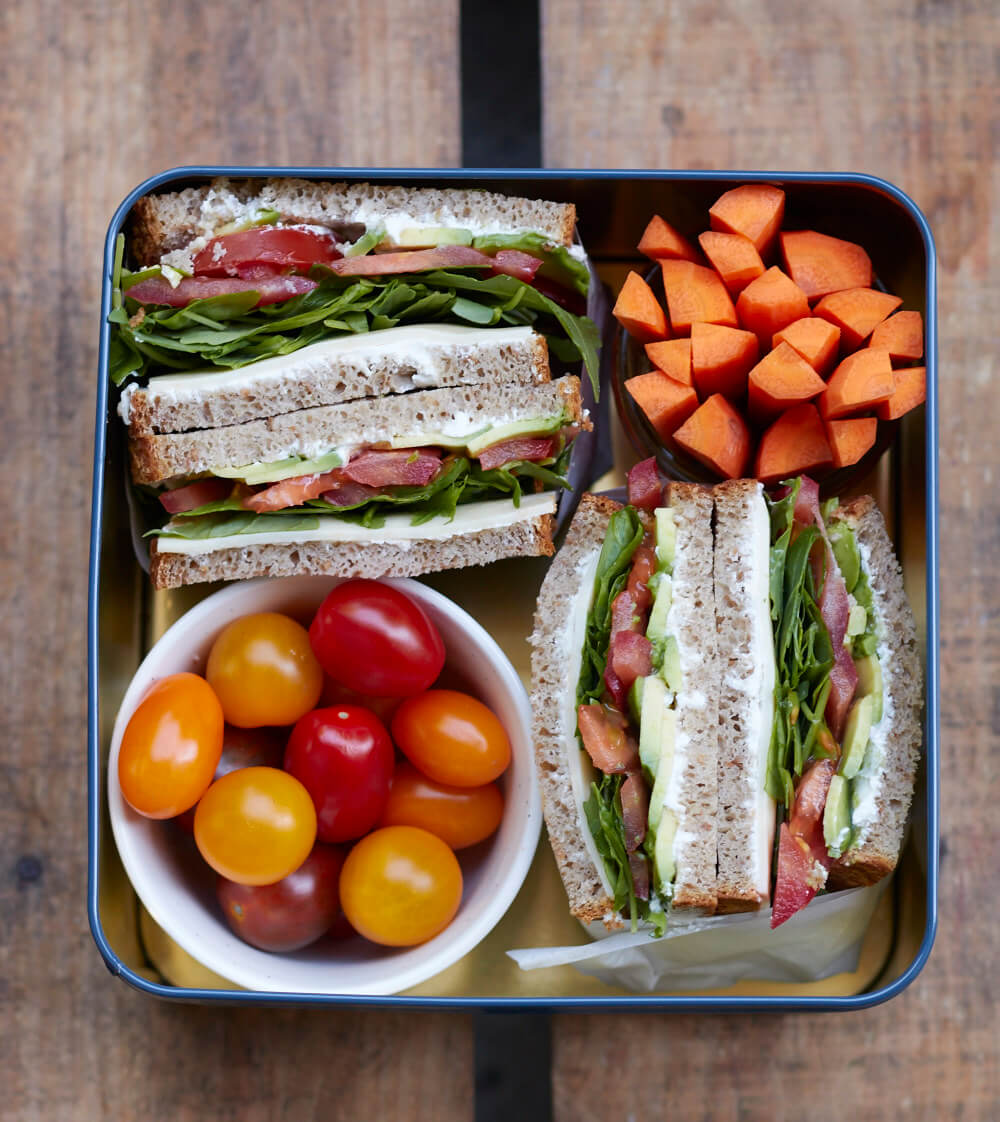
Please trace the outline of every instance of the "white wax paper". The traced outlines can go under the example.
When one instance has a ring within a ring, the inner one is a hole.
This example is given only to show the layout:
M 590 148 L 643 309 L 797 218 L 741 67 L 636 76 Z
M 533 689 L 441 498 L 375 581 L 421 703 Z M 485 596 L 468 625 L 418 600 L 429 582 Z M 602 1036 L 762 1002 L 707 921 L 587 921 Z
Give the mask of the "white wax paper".
M 770 911 L 696 918 L 686 922 L 672 921 L 664 937 L 657 939 L 645 931 L 608 934 L 601 923 L 587 928 L 596 941 L 584 945 L 508 950 L 523 971 L 565 965 L 610 985 L 641 992 L 712 989 L 727 987 L 744 980 L 799 983 L 816 981 L 857 968 L 863 938 L 888 878 L 873 886 L 821 895 L 776 930 L 770 929 Z

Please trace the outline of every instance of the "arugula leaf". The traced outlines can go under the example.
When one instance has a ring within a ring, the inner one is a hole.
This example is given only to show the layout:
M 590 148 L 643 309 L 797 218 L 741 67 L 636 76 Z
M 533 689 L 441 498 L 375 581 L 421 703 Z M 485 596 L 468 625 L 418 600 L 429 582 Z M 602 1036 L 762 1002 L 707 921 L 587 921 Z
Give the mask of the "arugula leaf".
M 420 274 L 384 277 L 344 278 L 317 264 L 309 273 L 318 283 L 315 289 L 284 302 L 254 308 L 255 293 L 235 293 L 198 300 L 181 309 L 147 305 L 141 323 L 134 326 L 128 320 L 140 306 L 133 300 L 128 309 L 118 306 L 110 315 L 118 336 L 140 361 L 138 366 L 117 362 L 112 373 L 117 385 L 131 374 L 146 376 L 158 368 L 203 370 L 206 365 L 235 369 L 264 357 L 292 352 L 311 343 L 343 334 L 385 329 L 403 322 L 447 321 L 484 324 L 528 324 L 545 335 L 560 340 L 557 356 L 566 361 L 584 361 L 596 393 L 599 389 L 599 331 L 588 318 L 572 314 L 522 281 L 507 276 L 483 277 L 462 272 L 438 270 Z
M 623 775 L 603 775 L 599 783 L 592 783 L 590 795 L 584 805 L 584 812 L 596 847 L 603 860 L 612 888 L 614 910 L 630 916 L 632 931 L 637 929 L 640 902 L 636 896 L 624 840 L 625 834 L 620 798 L 620 789 L 624 780 Z
M 606 665 L 611 623 L 611 604 L 627 580 L 633 554 L 641 542 L 644 532 L 636 510 L 629 505 L 612 514 L 598 561 L 591 607 L 588 615 L 580 677 L 577 689 L 577 705 L 600 700 L 604 691 L 603 677 Z
M 168 527 L 148 532 L 145 536 L 166 536 L 190 539 L 202 539 L 265 532 L 288 531 L 298 532 L 317 529 L 321 523 L 318 516 L 300 514 L 290 518 L 286 512 L 255 513 L 248 511 L 239 511 L 220 516 L 212 514 L 170 523 Z

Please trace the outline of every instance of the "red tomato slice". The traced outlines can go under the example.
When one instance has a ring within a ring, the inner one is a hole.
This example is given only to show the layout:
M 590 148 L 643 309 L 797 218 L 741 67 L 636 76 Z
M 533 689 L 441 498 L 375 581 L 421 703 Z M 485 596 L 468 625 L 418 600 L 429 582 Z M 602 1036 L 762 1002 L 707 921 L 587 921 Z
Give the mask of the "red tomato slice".
M 307 271 L 315 263 L 327 264 L 341 257 L 332 235 L 299 229 L 266 226 L 236 232 L 212 239 L 193 259 L 193 270 L 196 276 L 219 277 L 245 275 L 242 271 L 248 267 L 266 264 L 281 270 Z
M 518 250 L 499 250 L 493 258 L 493 274 L 509 275 L 529 284 L 534 280 L 535 275 L 542 264 L 542 260 Z
M 771 923 L 772 930 L 779 926 L 808 904 L 815 895 L 817 888 L 813 857 L 805 840 L 793 836 L 787 823 L 781 823 L 779 837 L 778 867 L 774 893 Z
M 311 499 L 318 497 L 328 490 L 341 478 L 340 468 L 322 473 L 314 473 L 280 481 L 244 499 L 244 508 L 260 513 L 280 510 L 301 505 Z
M 406 449 L 393 451 L 368 450 L 355 457 L 341 470 L 344 477 L 356 483 L 372 487 L 399 486 L 413 485 L 424 486 L 432 480 L 440 468 L 440 453 L 435 449 Z
M 195 300 L 241 292 L 255 292 L 259 294 L 258 306 L 281 302 L 310 291 L 318 286 L 316 282 L 306 277 L 291 275 L 282 275 L 253 281 L 229 278 L 184 277 L 175 288 L 163 277 L 152 277 L 139 283 L 128 289 L 125 295 L 141 304 L 160 305 L 183 307 Z
M 578 706 L 578 726 L 586 751 L 597 768 L 607 774 L 639 771 L 639 760 L 635 742 L 626 735 L 623 722 L 614 720 L 605 708 L 597 703 Z
M 493 259 L 480 251 L 467 246 L 443 246 L 437 248 L 394 253 L 376 254 L 346 258 L 333 263 L 330 268 L 341 276 L 357 275 L 385 275 L 397 273 L 408 273 L 443 268 L 493 267 Z
M 651 457 L 638 463 L 629 471 L 627 479 L 628 487 L 628 502 L 638 509 L 655 510 L 661 503 L 661 486 L 657 471 L 655 458 Z
M 201 506 L 227 498 L 233 489 L 233 481 L 213 478 L 203 480 L 162 493 L 159 497 L 161 504 L 168 513 L 175 514 L 194 510 Z
M 652 644 L 649 639 L 635 631 L 628 630 L 619 632 L 612 637 L 608 660 L 621 684 L 623 690 L 628 691 L 637 678 L 649 676 L 652 672 Z
M 479 457 L 480 464 L 483 470 L 491 470 L 513 461 L 524 461 L 535 462 L 552 457 L 555 441 L 553 437 L 536 437 L 534 438 L 516 438 L 499 442 L 483 450 Z

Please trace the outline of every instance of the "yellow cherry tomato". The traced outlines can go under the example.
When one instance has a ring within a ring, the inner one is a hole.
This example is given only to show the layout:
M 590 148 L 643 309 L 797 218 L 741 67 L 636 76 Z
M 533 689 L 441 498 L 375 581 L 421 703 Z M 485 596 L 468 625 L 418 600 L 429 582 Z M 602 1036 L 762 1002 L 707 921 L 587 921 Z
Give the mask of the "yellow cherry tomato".
M 375 943 L 388 946 L 412 946 L 425 942 L 444 930 L 457 913 L 461 901 L 463 882 L 459 863 L 451 849 L 439 838 L 425 830 L 409 826 L 390 826 L 376 830 L 362 838 L 348 854 L 340 878 L 341 906 L 348 921 L 355 930 Z
M 283 771 L 269 767 L 250 767 L 233 771 L 214 782 L 199 802 L 195 813 L 194 834 L 199 851 L 210 866 L 228 880 L 245 885 L 273 884 L 297 870 L 312 850 L 316 835 L 316 813 L 310 794 L 297 779 Z
M 307 631 L 293 619 L 278 613 L 257 613 L 236 620 L 223 629 L 212 645 L 205 675 L 220 699 L 227 723 L 243 728 L 291 725 L 317 704 L 323 685 L 323 672 L 311 648 Z
M 119 784 L 124 797 L 135 810 L 147 817 L 161 819 L 174 817 L 194 806 L 211 783 L 222 753 L 224 730 L 223 712 L 219 700 L 205 679 L 191 673 L 178 673 L 161 679 L 146 693 L 127 724 L 120 748 L 118 763 Z

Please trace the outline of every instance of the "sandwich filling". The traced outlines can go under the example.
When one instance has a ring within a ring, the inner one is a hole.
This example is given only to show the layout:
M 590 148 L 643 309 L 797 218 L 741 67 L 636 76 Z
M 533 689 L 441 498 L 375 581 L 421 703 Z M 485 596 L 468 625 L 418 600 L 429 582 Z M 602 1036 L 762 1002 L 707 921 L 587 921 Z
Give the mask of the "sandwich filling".
M 116 386 L 133 376 L 213 367 L 234 369 L 264 358 L 289 353 L 320 340 L 415 323 L 440 321 L 481 327 L 529 325 L 547 336 L 552 354 L 566 363 L 584 361 L 597 393 L 599 332 L 585 314 L 590 271 L 579 255 L 539 233 L 482 233 L 455 227 L 386 226 L 376 220 L 336 227 L 282 223 L 277 211 L 265 210 L 240 223 L 219 227 L 211 238 L 200 237 L 185 249 L 164 255 L 159 262 L 133 272 L 124 266 L 124 236 L 119 238 L 113 276 L 112 340 L 108 366 Z
M 805 476 L 786 483 L 782 497 L 769 501 L 771 520 L 771 598 L 776 660 L 775 712 L 765 790 L 781 805 L 772 927 L 784 922 L 825 886 L 831 865 L 861 840 L 874 815 L 873 785 L 885 754 L 885 738 L 891 716 L 883 702 L 883 664 L 888 657 L 883 625 L 879 620 L 857 540 L 849 524 L 837 517 L 836 499 L 820 509 L 817 485 Z
M 388 513 L 407 515 L 412 525 L 420 525 L 436 518 L 451 522 L 461 506 L 501 498 L 518 508 L 525 492 L 568 487 L 567 475 L 572 443 L 579 430 L 567 413 L 486 427 L 471 434 L 433 433 L 397 436 L 385 446 L 333 448 L 313 457 L 292 456 L 273 463 L 215 468 L 195 478 L 172 479 L 168 488 L 152 493 L 171 518 L 164 526 L 149 532 L 160 537 L 199 539 L 315 529 L 330 518 L 375 530 L 383 526 Z

